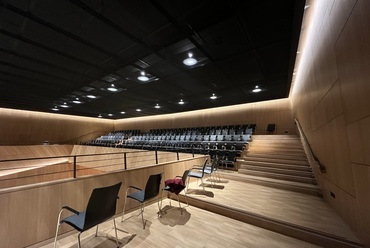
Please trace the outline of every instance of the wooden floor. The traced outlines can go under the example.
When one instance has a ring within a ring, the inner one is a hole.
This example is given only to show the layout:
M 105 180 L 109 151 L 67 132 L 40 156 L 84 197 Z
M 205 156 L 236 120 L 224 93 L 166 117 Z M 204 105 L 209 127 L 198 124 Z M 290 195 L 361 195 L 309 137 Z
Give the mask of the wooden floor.
M 165 199 L 162 206 L 165 212 L 160 219 L 157 215 L 158 209 L 157 204 L 146 206 L 144 215 L 147 220 L 146 229 L 142 229 L 141 218 L 137 216 L 138 211 L 134 211 L 125 215 L 125 220 L 122 224 L 120 216 L 116 219 L 120 247 L 216 247 L 272 247 L 319 247 L 308 243 L 232 219 L 203 210 L 195 207 L 182 204 L 185 208 L 182 215 L 176 201 L 172 201 L 172 206 L 169 205 L 169 200 Z M 197 198 L 219 204 L 225 204 L 235 208 L 239 208 L 273 218 L 314 229 L 358 242 L 358 240 L 340 218 L 335 214 L 324 200 L 320 197 L 237 181 L 223 179 L 212 188 L 209 182 L 205 182 L 206 195 L 196 180 L 192 179 L 188 192 L 188 197 Z M 113 221 L 109 221 L 100 226 L 99 238 L 94 237 L 95 229 L 82 234 L 82 247 L 90 248 L 95 247 L 115 247 L 113 225 Z M 77 234 L 71 234 L 60 239 L 57 247 L 77 247 Z M 53 244 L 49 239 L 49 243 L 31 247 L 52 248 Z

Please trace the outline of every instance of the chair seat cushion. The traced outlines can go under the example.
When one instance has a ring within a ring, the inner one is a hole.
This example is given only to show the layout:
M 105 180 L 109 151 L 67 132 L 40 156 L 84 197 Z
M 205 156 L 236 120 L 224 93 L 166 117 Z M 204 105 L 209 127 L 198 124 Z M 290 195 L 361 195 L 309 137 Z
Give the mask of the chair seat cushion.
M 195 171 L 190 171 L 188 175 L 188 177 L 191 177 L 202 178 L 203 174 L 202 176 L 202 173 L 194 172 Z
M 140 202 L 143 202 L 144 200 L 145 195 L 145 191 L 143 190 L 139 190 L 141 191 L 137 191 L 127 196 L 129 198 L 135 199 L 136 200 Z
M 87 212 L 83 211 L 85 212 L 80 212 L 78 215 L 76 214 L 70 216 L 62 220 L 62 222 L 66 223 L 72 226 L 76 229 L 80 231 L 83 231 L 84 229 L 85 217 L 85 213 Z

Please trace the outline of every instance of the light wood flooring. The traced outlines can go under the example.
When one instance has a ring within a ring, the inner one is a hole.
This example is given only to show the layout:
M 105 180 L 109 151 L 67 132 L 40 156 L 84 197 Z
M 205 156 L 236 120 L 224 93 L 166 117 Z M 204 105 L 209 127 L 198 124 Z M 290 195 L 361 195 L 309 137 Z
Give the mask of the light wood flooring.
M 173 247 L 177 248 L 192 247 L 244 247 L 267 247 L 271 248 L 280 247 L 288 248 L 293 247 L 318 247 L 318 246 L 274 232 L 232 219 L 181 203 L 185 207 L 182 216 L 176 200 L 172 202 L 172 206 L 169 205 L 169 199 L 164 199 L 162 208 L 167 212 L 160 217 L 157 216 L 158 208 L 156 203 L 146 206 L 144 216 L 147 221 L 145 230 L 142 229 L 141 217 L 137 216 L 138 210 L 130 212 L 125 215 L 125 221 L 121 224 L 121 216 L 116 217 L 120 247 Z M 197 198 L 217 204 L 221 204 L 277 219 L 343 237 L 349 240 L 359 241 L 340 218 L 336 215 L 322 198 L 295 192 L 227 179 L 223 179 L 212 188 L 209 181 L 205 181 L 206 187 L 206 194 L 204 194 L 202 188 L 195 179 L 191 179 L 188 192 L 188 197 Z M 90 248 L 115 247 L 113 224 L 111 220 L 100 226 L 99 238 L 94 237 L 95 228 L 82 234 L 82 247 Z M 58 247 L 77 247 L 77 234 L 71 234 L 59 239 Z M 49 248 L 53 247 L 53 241 L 49 241 L 40 245 L 31 247 Z

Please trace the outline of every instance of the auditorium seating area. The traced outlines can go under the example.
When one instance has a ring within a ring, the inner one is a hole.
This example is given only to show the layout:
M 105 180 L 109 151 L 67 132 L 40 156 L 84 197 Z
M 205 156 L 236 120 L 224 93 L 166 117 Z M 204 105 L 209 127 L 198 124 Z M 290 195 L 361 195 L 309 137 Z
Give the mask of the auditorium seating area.
M 121 130 L 110 133 L 106 136 L 102 136 L 94 140 L 84 143 L 84 145 L 107 146 L 111 147 L 124 148 L 147 150 L 174 151 L 197 154 L 208 154 L 212 157 L 217 155 L 222 165 L 226 167 L 233 167 L 237 156 L 239 157 L 248 144 L 256 127 L 255 124 L 245 124 L 241 125 L 221 126 L 168 129 L 154 129 L 149 131 L 149 133 L 141 133 L 140 130 Z

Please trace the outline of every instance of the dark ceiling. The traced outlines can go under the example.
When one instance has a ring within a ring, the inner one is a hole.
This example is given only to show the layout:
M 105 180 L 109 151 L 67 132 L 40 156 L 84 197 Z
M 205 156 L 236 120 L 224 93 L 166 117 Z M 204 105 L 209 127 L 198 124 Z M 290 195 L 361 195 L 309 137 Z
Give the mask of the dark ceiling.
M 179 112 L 289 97 L 289 93 L 304 8 L 304 0 L 242 0 L 238 1 L 170 0 L 52 0 L 0 0 L 0 107 L 95 117 L 101 114 L 105 118 L 116 119 Z M 187 66 L 182 63 L 190 51 L 199 62 L 193 66 Z M 144 83 L 137 79 L 143 70 L 150 79 Z M 114 93 L 106 89 L 113 83 L 118 90 Z M 257 84 L 261 90 L 258 94 L 251 92 Z M 86 95 L 96 95 L 96 99 L 90 99 Z M 77 97 L 81 103 L 72 103 Z M 218 99 L 210 99 L 213 93 Z M 181 100 L 185 101 L 182 105 L 177 103 Z M 58 111 L 51 110 L 57 105 Z M 68 108 L 61 107 L 65 102 Z

